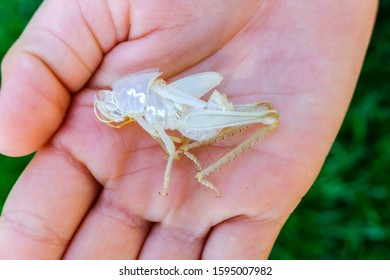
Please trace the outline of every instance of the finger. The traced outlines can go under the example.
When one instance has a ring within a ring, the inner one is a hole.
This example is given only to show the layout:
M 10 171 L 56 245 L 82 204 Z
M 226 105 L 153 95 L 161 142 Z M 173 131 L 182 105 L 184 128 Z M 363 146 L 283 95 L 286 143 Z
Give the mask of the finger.
M 168 225 L 161 223 L 159 223 L 154 225 L 147 238 L 143 246 L 138 259 L 199 259 L 209 230 L 203 230 L 201 231 L 190 228 L 188 229 L 183 227 Z M 187 221 L 184 225 L 192 225 L 191 221 Z
M 87 216 L 70 245 L 64 257 L 66 259 L 135 259 L 150 228 L 150 223 L 127 210 L 120 209 L 109 200 L 106 200 L 103 195 Z
M 202 259 L 266 259 L 268 256 L 279 233 L 286 219 L 270 220 L 263 221 L 244 218 L 234 218 L 220 224 L 213 229 L 206 243 L 202 255 Z
M 68 244 L 99 191 L 99 187 L 89 173 L 84 167 L 76 162 L 69 156 L 59 150 L 45 148 L 37 153 L 13 188 L 3 210 L 0 222 L 0 259 L 58 259 L 62 257 Z
M 103 54 L 113 47 L 117 43 L 127 38 L 124 34 L 128 13 L 127 1 L 115 1 L 116 9 L 108 7 L 107 1 L 62 1 L 45 1 L 39 9 L 21 36 L 4 58 L 2 66 L 2 72 L 3 78 L 0 99 L 0 110 L 2 114 L 0 121 L 0 151 L 5 154 L 12 155 L 21 155 L 33 152 L 49 138 L 61 123 L 70 101 L 69 93 L 76 92 L 84 85 L 101 61 Z
M 106 56 L 91 82 L 91 87 L 105 87 L 124 75 L 141 70 L 158 67 L 167 77 L 177 74 L 210 56 L 228 42 L 249 21 L 263 1 L 244 0 L 237 6 L 235 1 L 217 1 L 197 0 L 190 4 L 186 2 L 174 1 L 168 6 L 165 1 L 152 1 L 150 5 L 145 5 L 145 1 L 132 1 L 131 12 L 131 28 L 128 41 L 118 45 Z

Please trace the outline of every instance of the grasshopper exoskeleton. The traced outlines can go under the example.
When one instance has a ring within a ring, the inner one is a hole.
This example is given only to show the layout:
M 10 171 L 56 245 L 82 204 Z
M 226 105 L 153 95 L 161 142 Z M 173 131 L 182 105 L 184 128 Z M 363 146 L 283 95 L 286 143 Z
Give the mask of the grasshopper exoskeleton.
M 221 83 L 222 78 L 217 72 L 204 72 L 186 77 L 169 84 L 159 77 L 162 73 L 155 70 L 149 70 L 130 75 L 114 83 L 111 90 L 101 90 L 94 96 L 94 108 L 96 116 L 103 122 L 111 126 L 118 128 L 129 122 L 136 121 L 153 137 L 159 142 L 168 155 L 168 160 L 165 172 L 162 195 L 167 196 L 171 169 L 174 159 L 178 159 L 182 153 L 193 161 L 198 170 L 195 177 L 199 182 L 213 190 L 217 197 L 221 196 L 219 190 L 210 182 L 203 178 L 244 150 L 277 126 L 279 115 L 277 111 L 273 110 L 269 102 L 259 102 L 251 104 L 234 105 L 228 101 L 226 96 L 215 89 L 207 102 L 200 98 Z M 192 149 L 209 144 L 242 127 L 253 123 L 261 123 L 265 125 L 231 151 L 211 165 L 203 169 L 195 156 L 188 151 Z M 177 130 L 184 136 L 180 138 L 167 135 L 166 130 Z M 175 147 L 175 142 L 181 144 L 179 148 Z

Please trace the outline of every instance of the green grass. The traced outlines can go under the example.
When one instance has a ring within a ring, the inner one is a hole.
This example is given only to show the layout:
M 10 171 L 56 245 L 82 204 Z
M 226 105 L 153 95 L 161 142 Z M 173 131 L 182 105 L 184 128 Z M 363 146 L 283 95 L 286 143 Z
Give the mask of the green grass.
M 321 172 L 314 185 L 285 225 L 270 256 L 271 259 L 390 259 L 390 175 L 390 130 L 388 129 L 390 121 L 390 20 L 390 1 L 381 1 L 380 11 L 374 33 L 355 95 L 343 125 Z M 5 52 L 16 39 L 41 1 L 37 0 L 0 0 L 0 59 L 4 56 Z M 10 158 L 0 155 L 0 210 L 11 188 L 31 157 L 17 158 Z

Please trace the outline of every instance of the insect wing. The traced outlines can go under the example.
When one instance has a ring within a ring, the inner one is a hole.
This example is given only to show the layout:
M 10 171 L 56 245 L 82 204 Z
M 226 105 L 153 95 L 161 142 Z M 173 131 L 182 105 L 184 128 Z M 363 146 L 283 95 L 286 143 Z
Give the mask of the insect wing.
M 151 88 L 154 92 L 162 97 L 170 100 L 176 103 L 177 103 L 194 107 L 199 108 L 204 108 L 208 105 L 207 104 L 206 102 L 198 98 L 192 96 L 175 88 L 165 84 L 161 83 L 154 83 Z
M 193 130 L 197 131 L 210 129 L 231 127 L 238 126 L 246 125 L 256 123 L 271 124 L 275 122 L 278 117 L 278 113 L 274 110 L 270 110 L 262 112 L 240 112 L 232 111 L 210 110 L 198 110 L 189 113 L 184 120 L 183 127 L 189 130 Z
M 182 78 L 174 82 L 169 84 L 169 86 L 194 97 L 199 98 L 201 97 L 212 89 L 219 85 L 223 81 L 223 77 L 216 72 L 204 72 L 201 73 Z

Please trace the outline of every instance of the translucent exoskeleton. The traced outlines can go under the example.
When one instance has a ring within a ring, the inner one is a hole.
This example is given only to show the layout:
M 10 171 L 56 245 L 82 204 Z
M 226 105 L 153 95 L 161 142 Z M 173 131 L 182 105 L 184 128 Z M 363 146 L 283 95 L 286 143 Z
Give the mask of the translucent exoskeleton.
M 217 72 L 204 72 L 186 77 L 169 84 L 159 77 L 162 73 L 155 69 L 136 73 L 121 79 L 114 83 L 111 90 L 101 90 L 94 96 L 94 107 L 95 113 L 99 120 L 113 127 L 118 128 L 130 122 L 135 121 L 161 144 L 162 148 L 168 153 L 162 193 L 163 197 L 168 194 L 171 169 L 174 160 L 179 158 L 182 153 L 193 161 L 197 169 L 195 177 L 199 182 L 213 190 L 217 197 L 221 196 L 219 190 L 210 182 L 203 178 L 240 153 L 277 126 L 279 115 L 277 111 L 272 109 L 270 102 L 260 102 L 235 105 L 228 101 L 226 95 L 214 90 L 207 102 L 200 98 L 219 85 L 223 79 Z M 260 129 L 254 132 L 249 138 L 244 140 L 237 146 L 210 166 L 203 168 L 195 156 L 188 151 L 206 145 L 235 132 L 243 126 L 256 123 L 263 124 Z M 178 130 L 183 137 L 175 137 L 168 134 L 168 130 Z

